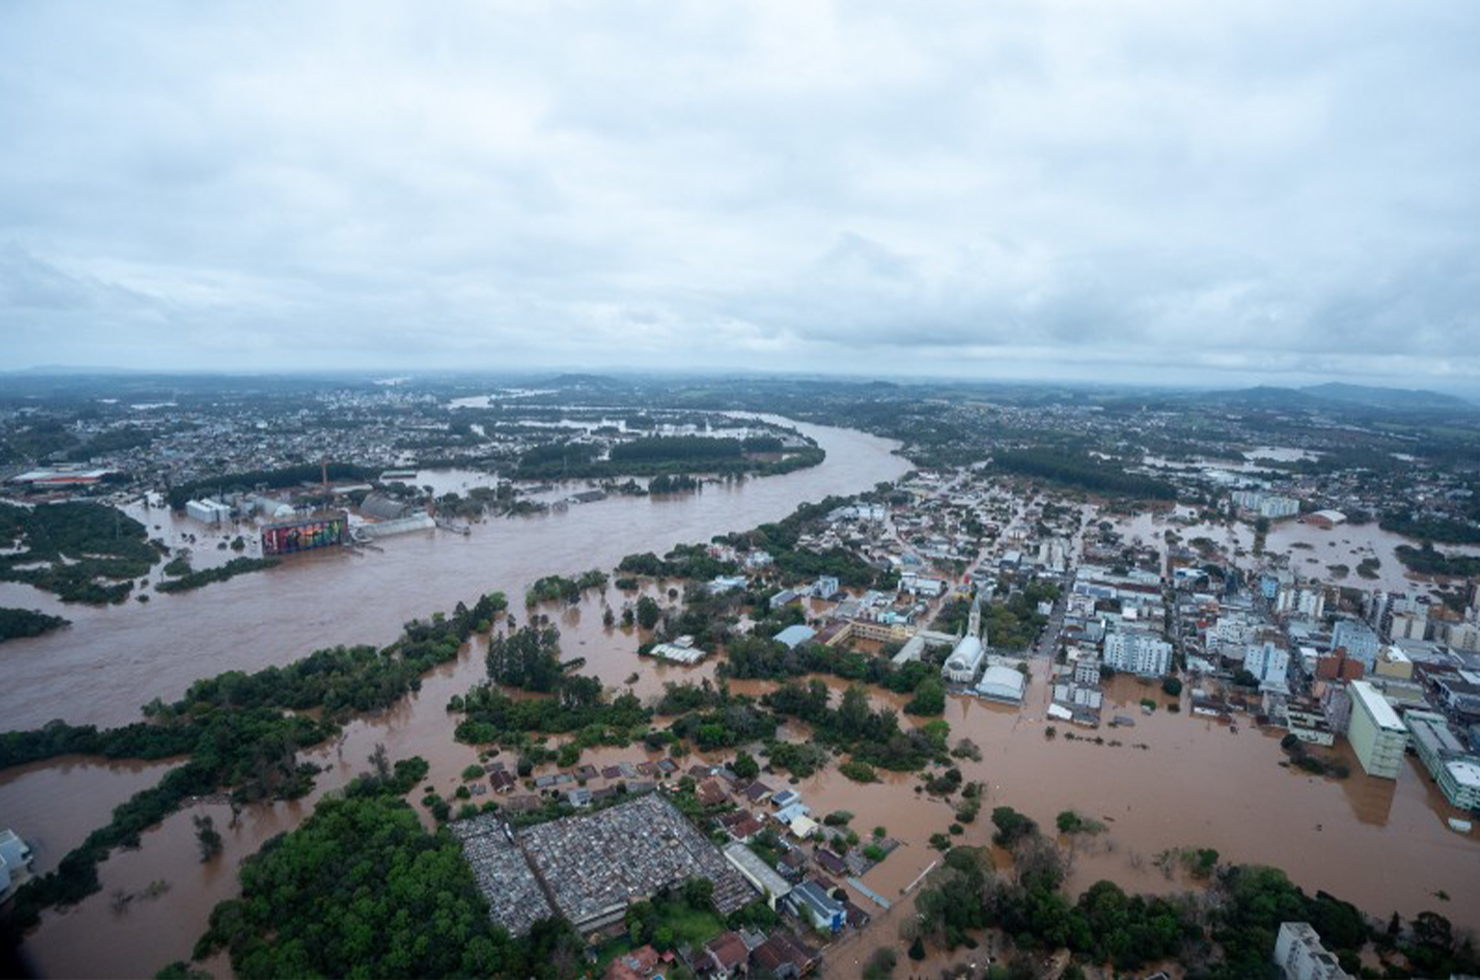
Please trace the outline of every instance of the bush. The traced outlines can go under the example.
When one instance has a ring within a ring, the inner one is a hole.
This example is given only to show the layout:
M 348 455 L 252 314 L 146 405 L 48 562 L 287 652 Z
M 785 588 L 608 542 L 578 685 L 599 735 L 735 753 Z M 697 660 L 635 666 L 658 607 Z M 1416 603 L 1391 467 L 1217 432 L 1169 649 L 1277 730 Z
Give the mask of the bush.
M 873 952 L 864 967 L 862 977 L 866 980 L 889 980 L 897 963 L 896 953 L 888 947 L 880 947 Z
M 993 839 L 999 846 L 1010 849 L 1017 841 L 1037 834 L 1038 828 L 1034 821 L 1010 807 L 1005 806 L 995 808 L 992 813 L 992 820 L 997 829 Z

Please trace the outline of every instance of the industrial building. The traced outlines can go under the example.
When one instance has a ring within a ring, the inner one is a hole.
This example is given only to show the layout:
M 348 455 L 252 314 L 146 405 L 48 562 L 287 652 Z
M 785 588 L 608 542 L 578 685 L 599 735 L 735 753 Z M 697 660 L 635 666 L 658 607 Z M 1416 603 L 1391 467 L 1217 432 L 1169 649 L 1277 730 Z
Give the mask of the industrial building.
M 778 901 L 785 899 L 792 889 L 792 884 L 779 874 L 742 843 L 735 842 L 728 845 L 724 851 L 724 856 L 755 889 L 763 895 L 771 909 L 776 909 Z
M 817 634 L 815 630 L 800 624 L 794 624 L 783 629 L 774 636 L 775 640 L 783 644 L 789 649 L 793 649 L 812 640 Z
M 693 665 L 704 659 L 709 654 L 703 648 L 696 646 L 694 636 L 685 634 L 672 641 L 655 644 L 649 649 L 649 655 L 665 660 L 686 665 Z
M 1352 711 L 1348 727 L 1348 738 L 1364 770 L 1370 775 L 1384 778 L 1397 779 L 1408 738 L 1408 730 L 1402 720 L 1380 692 L 1365 680 L 1355 680 L 1348 685 L 1352 698 Z
M 975 693 L 982 698 L 1006 703 L 1017 704 L 1022 702 L 1026 685 L 1026 679 L 1022 672 L 1004 665 L 993 665 L 988 667 L 975 688 Z
M 412 504 L 380 492 L 372 492 L 363 499 L 359 506 L 360 513 L 368 518 L 379 521 L 391 521 L 409 516 L 418 509 Z
M 1450 803 L 1458 808 L 1480 813 L 1480 756 L 1470 752 L 1450 728 L 1446 718 L 1437 712 L 1421 711 L 1408 711 L 1404 719 L 1410 731 L 1416 752 Z
M 336 512 L 331 514 L 268 525 L 261 530 L 262 551 L 265 556 L 289 554 L 328 547 L 345 545 L 348 538 L 348 516 L 342 512 Z
M 217 524 L 226 522 L 231 520 L 231 508 L 227 505 L 211 499 L 204 500 L 190 500 L 186 502 L 185 509 L 187 516 L 207 524 Z
M 353 539 L 358 542 L 375 540 L 401 534 L 432 530 L 437 526 L 434 518 L 423 512 L 417 512 L 401 518 L 362 523 L 354 526 L 351 532 Z
M 1325 949 L 1318 934 L 1307 922 L 1283 922 L 1280 927 L 1275 947 L 1274 961 L 1288 980 L 1350 980 L 1350 976 L 1340 965 L 1336 957 Z

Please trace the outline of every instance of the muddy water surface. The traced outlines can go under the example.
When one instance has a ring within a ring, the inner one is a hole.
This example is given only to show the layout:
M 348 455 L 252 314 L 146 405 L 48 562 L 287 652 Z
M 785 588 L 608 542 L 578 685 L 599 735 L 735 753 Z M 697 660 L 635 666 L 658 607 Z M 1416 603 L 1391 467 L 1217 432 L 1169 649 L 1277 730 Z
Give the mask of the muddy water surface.
M 1051 830 L 1056 813 L 1069 808 L 1106 823 L 1105 834 L 1073 844 L 1071 890 L 1106 877 L 1134 890 L 1168 891 L 1196 885 L 1158 867 L 1157 856 L 1172 847 L 1215 847 L 1225 860 L 1277 864 L 1307 889 L 1326 888 L 1377 915 L 1436 908 L 1464 927 L 1480 925 L 1480 842 L 1450 833 L 1443 820 L 1452 813 L 1414 761 L 1393 781 L 1368 779 L 1356 765 L 1345 782 L 1312 778 L 1281 767 L 1277 737 L 1165 711 L 1142 715 L 1140 698 L 1169 702 L 1159 690 L 1122 676 L 1108 685 L 1106 716 L 1129 715 L 1134 726 L 1046 737 L 1047 664 L 1038 662 L 1022 709 L 951 697 L 946 714 L 954 739 L 969 737 L 982 749 L 982 761 L 961 763 L 964 774 L 988 787 L 982 815 L 958 840 L 986 844 L 991 806 L 1012 805 Z M 654 550 L 782 516 L 803 500 L 867 487 L 903 469 L 877 440 L 820 429 L 830 459 L 821 469 L 794 475 L 813 479 L 791 496 L 774 494 L 771 481 L 755 481 L 673 501 L 609 500 L 543 518 L 478 525 L 470 538 L 434 534 L 389 540 L 383 553 L 319 556 L 145 607 L 105 610 L 52 637 L 15 644 L 25 671 L 45 685 L 44 654 L 74 682 L 51 684 L 49 699 L 33 692 L 5 694 L 6 728 L 55 717 L 107 722 L 130 720 L 154 693 L 176 694 L 195 678 L 218 670 L 283 662 L 328 642 L 389 640 L 403 621 L 495 588 L 509 592 L 518 621 L 528 616 L 517 596 L 538 575 L 612 566 L 625 552 Z M 214 903 L 235 893 L 237 862 L 309 815 L 316 800 L 362 771 L 377 743 L 395 759 L 420 754 L 432 764 L 427 783 L 449 797 L 477 751 L 454 743 L 445 704 L 483 676 L 483 641 L 475 640 L 395 709 L 349 724 L 342 740 L 307 756 L 325 767 L 310 798 L 246 809 L 235 823 L 225 804 L 201 804 L 145 834 L 140 850 L 120 853 L 102 866 L 103 891 L 72 910 L 48 914 L 26 949 L 46 975 L 149 975 L 166 961 L 187 957 Z M 916 776 L 883 773 L 881 784 L 859 786 L 831 769 L 796 784 L 816 816 L 848 809 L 862 837 L 879 824 L 904 845 L 864 877 L 866 885 L 893 903 L 937 857 L 927 840 L 954 821 L 952 806 L 915 792 Z M 9 812 L 24 797 L 37 824 L 69 814 L 49 850 L 59 854 L 104 820 L 107 809 L 164 770 L 62 761 L 8 774 L 0 783 L 0 804 Z M 636 598 L 612 587 L 572 608 L 542 608 L 561 629 L 563 657 L 586 657 L 585 671 L 620 689 L 637 672 L 634 690 L 656 696 L 664 681 L 712 677 L 715 659 L 688 669 L 637 658 L 642 632 L 603 626 L 602 612 Z M 198 861 L 192 813 L 210 813 L 226 839 L 226 853 L 206 865 Z M 892 939 L 909 897 L 889 917 L 860 894 L 854 900 L 882 920 L 856 944 L 860 955 Z M 656 757 L 636 746 L 587 752 L 581 761 L 598 765 Z M 819 480 L 822 470 L 851 452 L 873 456 L 841 477 Z M 772 685 L 752 682 L 731 685 L 739 693 L 761 694 Z M 874 703 L 900 709 L 906 699 L 879 691 Z M 169 885 L 161 895 L 146 897 L 153 881 Z M 76 650 L 79 635 L 98 647 Z M 137 896 L 114 907 L 116 894 Z
M 908 469 L 885 440 L 846 430 L 799 425 L 828 451 L 823 465 L 784 476 L 704 488 L 700 493 L 659 498 L 612 498 L 554 514 L 474 525 L 471 536 L 431 532 L 386 539 L 377 551 L 302 554 L 274 569 L 191 592 L 103 609 L 62 606 L 74 626 L 47 636 L 5 644 L 9 683 L 0 699 L 0 729 L 28 729 L 60 716 L 74 723 L 119 724 L 138 719 L 138 707 L 155 696 L 178 697 L 195 679 L 229 669 L 249 670 L 291 661 L 323 645 L 392 641 L 404 622 L 496 590 L 506 591 L 520 623 L 527 617 L 520 598 L 528 584 L 542 575 L 612 567 L 628 552 L 654 551 L 783 518 L 802 502 L 865 490 Z M 225 803 L 202 803 L 144 834 L 139 850 L 119 852 L 100 868 L 103 890 L 72 909 L 48 913 L 24 950 L 45 975 L 150 975 L 166 962 L 188 956 L 214 904 L 236 891 L 235 865 L 274 835 L 297 827 L 320 797 L 366 769 L 366 757 L 381 743 L 395 759 L 420 754 L 432 764 L 428 782 L 448 797 L 477 751 L 453 742 L 446 701 L 483 677 L 483 645 L 476 641 L 426 679 L 421 691 L 386 712 L 351 723 L 338 743 L 304 756 L 326 767 L 310 796 L 294 802 L 246 808 L 235 820 Z M 111 807 L 156 781 L 165 769 L 55 759 L 49 764 L 12 771 L 0 783 L 0 823 L 45 843 L 52 863 L 106 819 Z M 564 657 L 587 656 L 589 670 L 615 688 L 637 671 L 639 693 L 657 694 L 665 680 L 709 676 L 714 662 L 691 668 L 661 665 L 636 657 L 642 631 L 605 628 L 601 611 L 636 598 L 612 588 L 572 609 L 546 609 L 563 632 Z M 213 551 L 225 534 L 176 522 L 165 511 L 140 512 L 154 533 L 175 544 L 193 532 Z M 222 856 L 200 863 L 191 817 L 208 812 L 226 840 Z M 59 608 L 31 588 L 0 585 L 0 603 Z M 621 757 L 639 762 L 647 754 L 635 747 Z

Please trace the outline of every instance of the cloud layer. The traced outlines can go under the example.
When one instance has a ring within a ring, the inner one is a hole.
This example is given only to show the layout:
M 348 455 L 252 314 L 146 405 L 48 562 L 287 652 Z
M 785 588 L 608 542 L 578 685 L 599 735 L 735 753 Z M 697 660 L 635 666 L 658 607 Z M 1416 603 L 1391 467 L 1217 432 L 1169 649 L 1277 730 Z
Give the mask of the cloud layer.
M 67 363 L 148 367 L 648 365 L 1179 380 L 1343 376 L 1452 387 L 1480 387 L 1480 9 L 1472 2 L 1222 2 L 778 3 L 78 4 L 48 0 L 0 7 L 0 366 Z

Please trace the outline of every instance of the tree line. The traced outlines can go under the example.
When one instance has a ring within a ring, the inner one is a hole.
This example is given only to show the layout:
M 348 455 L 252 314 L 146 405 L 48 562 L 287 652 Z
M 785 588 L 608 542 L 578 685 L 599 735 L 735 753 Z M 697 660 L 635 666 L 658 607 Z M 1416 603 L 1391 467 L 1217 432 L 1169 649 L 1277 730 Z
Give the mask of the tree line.
M 297 752 L 329 740 L 349 713 L 386 707 L 420 686 L 420 676 L 438 664 L 456 658 L 459 646 L 476 630 L 486 630 L 507 604 L 501 592 L 482 596 L 471 608 L 460 602 L 452 615 L 406 623 L 401 638 L 382 651 L 366 646 L 320 650 L 285 667 L 272 667 L 250 674 L 236 670 L 194 683 L 181 700 L 168 705 L 158 698 L 143 708 L 147 721 L 107 730 L 54 722 L 38 730 L 0 734 L 0 769 L 71 752 L 87 752 L 115 758 L 157 759 L 184 756 L 182 764 L 170 770 L 155 787 L 141 791 L 114 809 L 109 823 L 89 834 L 81 845 L 63 857 L 56 870 L 27 882 L 15 894 L 11 911 L 0 927 L 0 943 L 13 947 L 47 907 L 75 903 L 100 888 L 97 868 L 117 846 L 137 846 L 142 831 L 160 822 L 190 798 L 230 789 L 237 802 L 300 798 L 310 790 L 318 767 L 297 760 Z M 305 712 L 317 708 L 323 713 L 317 718 Z
M 1003 472 L 1042 479 L 1099 494 L 1140 499 L 1171 500 L 1176 498 L 1176 488 L 1170 483 L 1150 477 L 1129 473 L 1121 466 L 1099 461 L 1082 452 L 1073 452 L 1043 447 L 1000 451 L 993 454 L 992 466 Z
M 165 495 L 169 505 L 173 510 L 182 510 L 187 502 L 200 496 L 252 491 L 260 488 L 279 489 L 321 482 L 326 468 L 320 464 L 303 464 L 286 467 L 221 474 L 181 483 L 170 488 Z M 330 480 L 363 482 L 376 479 L 379 474 L 378 470 L 347 463 L 327 463 L 327 475 Z
M 39 611 L 6 607 L 0 607 L 0 642 L 10 639 L 33 637 L 69 625 L 70 621 L 65 618 L 43 613 Z

